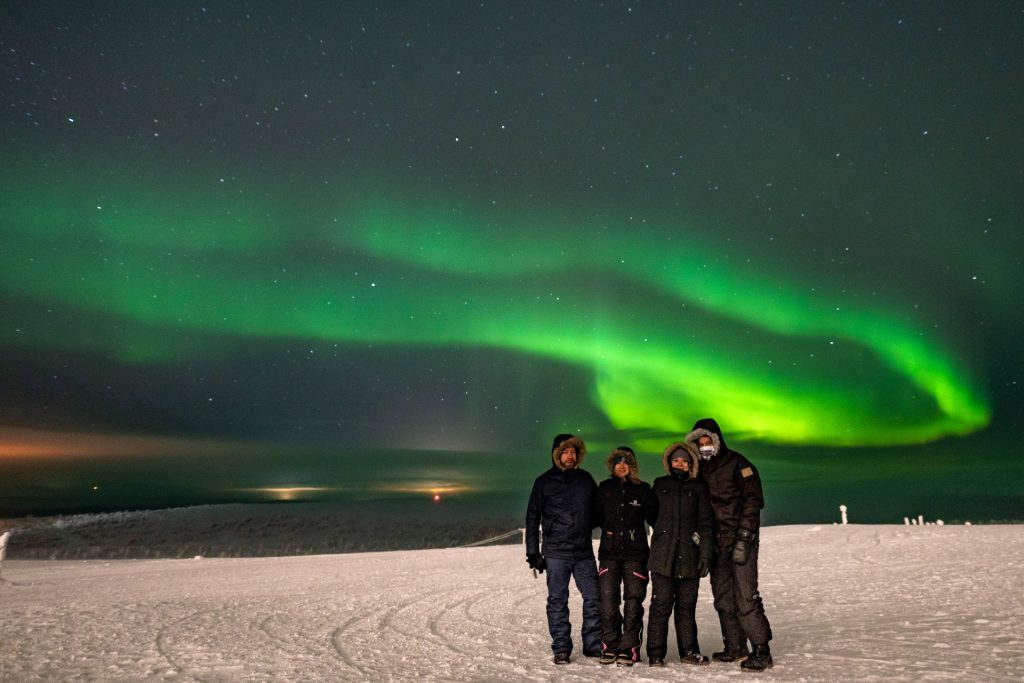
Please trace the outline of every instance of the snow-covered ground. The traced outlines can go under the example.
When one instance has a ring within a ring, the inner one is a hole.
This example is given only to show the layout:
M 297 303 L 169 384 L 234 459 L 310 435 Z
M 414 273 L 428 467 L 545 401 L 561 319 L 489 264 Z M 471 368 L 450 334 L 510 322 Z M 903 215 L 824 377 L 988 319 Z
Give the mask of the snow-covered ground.
M 714 664 L 700 670 L 671 661 L 675 634 L 670 634 L 670 661 L 665 669 L 603 667 L 579 656 L 567 668 L 552 665 L 544 613 L 545 583 L 532 577 L 519 546 L 269 558 L 88 561 L 5 561 L 0 577 L 0 681 L 345 681 L 428 680 L 451 681 L 668 681 L 681 679 L 723 681 L 757 678 L 785 681 L 1021 681 L 1024 668 L 1024 526 L 773 526 L 762 531 L 761 589 L 773 631 L 774 670 L 760 674 L 743 672 L 736 665 Z M 701 649 L 708 654 L 721 645 L 707 580 L 703 581 L 698 611 Z M 575 594 L 571 607 L 577 647 L 580 604 Z

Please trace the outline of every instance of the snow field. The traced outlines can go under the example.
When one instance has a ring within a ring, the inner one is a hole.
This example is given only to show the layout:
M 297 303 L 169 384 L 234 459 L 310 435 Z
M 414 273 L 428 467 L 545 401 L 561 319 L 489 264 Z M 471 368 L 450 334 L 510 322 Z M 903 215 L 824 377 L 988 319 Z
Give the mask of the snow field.
M 633 668 L 604 667 L 581 656 L 578 634 L 581 604 L 574 588 L 570 607 L 577 645 L 572 665 L 553 666 L 544 610 L 546 592 L 543 576 L 534 580 L 519 546 L 269 558 L 95 561 L 5 561 L 0 577 L 0 681 L 566 681 L 668 681 L 672 680 L 733 681 L 754 678 L 777 681 L 1020 681 L 1024 658 L 1024 526 L 792 526 L 763 528 L 760 565 L 762 593 L 775 636 L 772 646 L 775 668 L 761 675 L 741 671 L 737 665 L 715 664 L 700 669 L 677 663 L 672 632 L 667 668 L 651 670 L 644 662 Z M 722 645 L 708 582 L 703 580 L 698 610 L 701 649 L 708 655 Z

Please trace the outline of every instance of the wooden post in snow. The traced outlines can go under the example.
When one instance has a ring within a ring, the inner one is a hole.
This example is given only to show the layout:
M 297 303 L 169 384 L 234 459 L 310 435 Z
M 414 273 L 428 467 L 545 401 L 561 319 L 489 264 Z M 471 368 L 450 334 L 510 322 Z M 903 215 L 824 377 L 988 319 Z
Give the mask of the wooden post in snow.
M 3 533 L 0 537 L 0 575 L 2 575 L 2 565 L 4 560 L 9 539 L 11 535 L 9 531 Z

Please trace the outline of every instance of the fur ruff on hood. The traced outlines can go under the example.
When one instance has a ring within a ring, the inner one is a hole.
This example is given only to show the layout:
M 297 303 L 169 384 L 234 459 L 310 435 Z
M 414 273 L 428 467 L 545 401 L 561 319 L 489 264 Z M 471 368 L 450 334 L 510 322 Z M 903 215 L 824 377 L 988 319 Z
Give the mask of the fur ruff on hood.
M 621 448 L 617 448 L 606 458 L 605 465 L 614 478 L 615 478 L 613 461 L 617 456 L 624 456 L 629 466 L 629 474 L 627 477 L 632 483 L 637 484 L 642 483 L 638 476 L 638 465 L 634 451 Z
M 699 471 L 699 459 L 695 447 L 687 441 L 679 441 L 671 444 L 666 448 L 663 454 L 663 467 L 666 473 L 670 476 L 672 475 L 670 464 L 670 455 L 677 449 L 683 449 L 689 458 L 690 464 L 690 472 L 689 479 L 696 479 Z
M 577 455 L 577 468 L 581 468 L 586 451 L 586 447 L 582 439 L 574 435 L 559 442 L 552 450 L 551 458 L 554 465 L 557 469 L 565 471 L 565 467 L 561 464 L 559 456 L 565 448 L 571 446 L 575 447 Z
M 713 457 L 717 456 L 722 450 L 723 443 L 719 434 L 713 431 L 703 428 L 697 428 L 686 435 L 686 442 L 693 446 L 700 457 L 699 443 L 699 439 L 704 436 L 708 436 L 710 438 L 715 450 Z

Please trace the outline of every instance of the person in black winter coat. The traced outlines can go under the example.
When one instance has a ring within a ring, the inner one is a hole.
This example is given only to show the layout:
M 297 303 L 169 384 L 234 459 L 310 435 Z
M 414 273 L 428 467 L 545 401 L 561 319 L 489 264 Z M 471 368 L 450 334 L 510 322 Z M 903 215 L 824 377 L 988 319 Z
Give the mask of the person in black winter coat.
M 700 654 L 695 614 L 700 578 L 707 575 L 710 567 L 713 525 L 713 515 L 707 486 L 698 476 L 699 465 L 696 450 L 685 442 L 676 442 L 666 448 L 663 455 L 663 465 L 667 475 L 656 479 L 653 485 L 653 495 L 655 520 L 648 565 L 651 573 L 652 591 L 648 629 L 647 653 L 650 666 L 663 666 L 667 651 L 668 618 L 673 614 L 679 655 L 683 663 L 706 665 L 709 659 Z
M 741 454 L 728 448 L 718 423 L 714 419 L 706 418 L 698 421 L 686 438 L 687 442 L 699 450 L 702 476 L 708 484 L 714 515 L 714 557 L 711 570 L 711 582 L 715 608 L 719 616 L 725 649 L 712 654 L 713 660 L 727 662 L 741 661 L 743 669 L 759 671 L 774 666 L 768 645 L 772 635 L 759 592 L 757 563 L 759 543 L 760 511 L 764 505 L 762 486 L 758 472 L 751 462 Z M 752 652 L 747 649 L 748 637 L 753 648 Z
M 643 604 L 647 591 L 648 578 L 647 563 L 649 552 L 645 522 L 652 522 L 651 487 L 638 478 L 638 467 L 634 451 L 626 446 L 620 446 L 609 455 L 605 462 L 612 475 L 598 486 L 601 539 L 598 554 L 599 563 L 598 578 L 601 600 L 602 646 L 601 664 L 617 663 L 621 666 L 630 666 L 639 660 L 639 650 L 642 639 L 644 609 Z
M 600 601 L 591 530 L 597 525 L 596 502 L 596 484 L 592 476 L 580 467 L 586 452 L 584 441 L 571 434 L 559 434 L 554 439 L 551 453 L 552 467 L 535 480 L 527 508 L 525 524 L 527 562 L 534 571 L 542 573 L 547 569 L 547 617 L 555 664 L 568 664 L 573 647 L 568 602 L 570 577 L 574 578 L 583 599 L 582 641 L 585 657 L 599 657 L 601 651 Z M 543 549 L 541 548 L 538 527 L 543 528 Z

